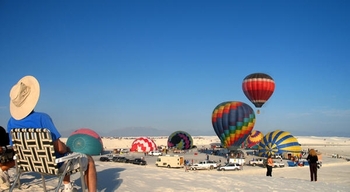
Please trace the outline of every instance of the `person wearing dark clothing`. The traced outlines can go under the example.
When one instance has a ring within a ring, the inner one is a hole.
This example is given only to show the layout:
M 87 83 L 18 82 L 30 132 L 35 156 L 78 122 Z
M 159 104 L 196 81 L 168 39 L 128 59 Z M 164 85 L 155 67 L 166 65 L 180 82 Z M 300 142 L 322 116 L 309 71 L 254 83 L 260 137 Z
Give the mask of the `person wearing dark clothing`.
M 273 161 L 271 155 L 269 155 L 267 161 L 267 166 L 266 164 L 267 170 L 266 176 L 268 176 L 272 177 L 272 167 L 274 166 Z
M 9 188 L 10 186 L 10 181 L 8 171 L 11 168 L 15 166 L 15 162 L 12 158 L 14 155 L 12 148 L 10 149 L 7 148 L 10 143 L 9 138 L 9 136 L 5 129 L 1 126 L 0 127 L 0 153 L 1 157 L 0 168 L 0 189 L 5 190 Z M 5 158 L 6 160 L 6 161 L 4 160 Z
M 309 152 L 309 154 L 307 158 L 307 160 L 309 164 L 310 173 L 311 181 L 317 181 L 317 169 L 318 157 L 316 151 L 313 149 L 312 148 Z

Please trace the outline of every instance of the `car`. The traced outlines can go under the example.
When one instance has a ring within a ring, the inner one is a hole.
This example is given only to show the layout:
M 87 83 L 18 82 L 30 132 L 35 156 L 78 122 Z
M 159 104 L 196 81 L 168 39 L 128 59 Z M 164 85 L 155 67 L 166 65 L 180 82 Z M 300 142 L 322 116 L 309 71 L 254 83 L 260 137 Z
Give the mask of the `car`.
M 148 155 L 153 156 L 160 156 L 163 154 L 161 152 L 155 151 L 150 151 L 148 154 Z
M 241 165 L 240 165 L 236 163 L 229 163 L 223 166 L 218 167 L 217 170 L 220 171 L 227 171 L 231 170 L 235 171 L 237 170 L 241 170 Z
M 104 161 L 109 161 L 109 158 L 104 156 L 102 157 L 100 157 L 100 161 L 106 162 Z
M 202 160 L 204 161 L 201 161 L 190 166 L 190 170 L 212 170 L 217 168 L 218 164 L 216 161 L 206 160 Z
M 135 160 L 133 157 L 132 159 L 128 159 L 123 163 L 128 163 L 133 164 Z
M 127 158 L 122 156 L 117 156 L 119 157 L 113 157 L 112 161 L 113 160 L 115 162 L 122 162 L 123 163 L 128 162 L 129 158 L 128 160 Z
M 281 155 L 279 154 L 275 154 L 271 157 L 274 159 L 282 160 L 283 159 Z
M 133 164 L 142 165 L 147 165 L 147 162 L 144 160 L 140 158 L 137 158 L 133 160 Z
M 277 161 L 272 162 L 274 163 L 274 166 L 275 168 L 280 167 L 285 167 L 285 164 L 281 161 L 279 162 Z
M 266 158 L 257 158 L 255 159 L 254 157 L 253 159 L 249 161 L 249 165 L 255 166 L 258 165 L 265 167 L 266 167 Z
M 111 161 L 113 161 L 111 160 L 115 157 L 112 155 L 106 155 L 108 156 L 104 156 L 100 157 L 100 161 L 105 161 L 103 162 Z

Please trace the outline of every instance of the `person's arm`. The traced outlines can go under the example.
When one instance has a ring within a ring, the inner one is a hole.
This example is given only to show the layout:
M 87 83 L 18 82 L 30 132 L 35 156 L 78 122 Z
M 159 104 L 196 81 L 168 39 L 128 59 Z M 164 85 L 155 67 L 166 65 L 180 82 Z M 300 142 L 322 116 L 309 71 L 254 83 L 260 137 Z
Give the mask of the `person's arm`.
M 69 148 L 70 147 L 68 147 L 59 139 L 58 139 L 53 142 L 55 151 L 61 154 L 64 154 L 68 152 L 71 152 Z

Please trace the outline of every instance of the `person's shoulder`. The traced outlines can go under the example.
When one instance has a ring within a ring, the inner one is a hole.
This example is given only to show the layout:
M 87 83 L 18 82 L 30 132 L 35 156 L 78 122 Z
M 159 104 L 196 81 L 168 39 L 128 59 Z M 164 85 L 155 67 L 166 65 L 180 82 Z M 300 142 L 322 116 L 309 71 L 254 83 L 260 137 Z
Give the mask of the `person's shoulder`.
M 50 119 L 50 117 L 47 113 L 41 112 L 36 112 L 36 111 L 32 113 L 32 115 L 45 117 L 49 117 Z

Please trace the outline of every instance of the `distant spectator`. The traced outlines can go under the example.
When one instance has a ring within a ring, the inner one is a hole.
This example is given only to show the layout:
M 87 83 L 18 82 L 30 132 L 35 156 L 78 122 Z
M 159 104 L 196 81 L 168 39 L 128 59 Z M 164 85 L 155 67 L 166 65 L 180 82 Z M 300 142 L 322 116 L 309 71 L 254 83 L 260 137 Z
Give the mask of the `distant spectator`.
M 307 160 L 309 164 L 310 173 L 311 181 L 315 181 L 316 183 L 317 179 L 317 167 L 318 157 L 316 151 L 314 149 L 310 149 L 312 150 L 309 150 L 309 154 L 307 158 Z
M 267 161 L 267 166 L 266 164 L 267 170 L 266 176 L 268 176 L 272 177 L 272 168 L 274 165 L 273 166 L 273 161 L 271 155 L 269 155 Z

